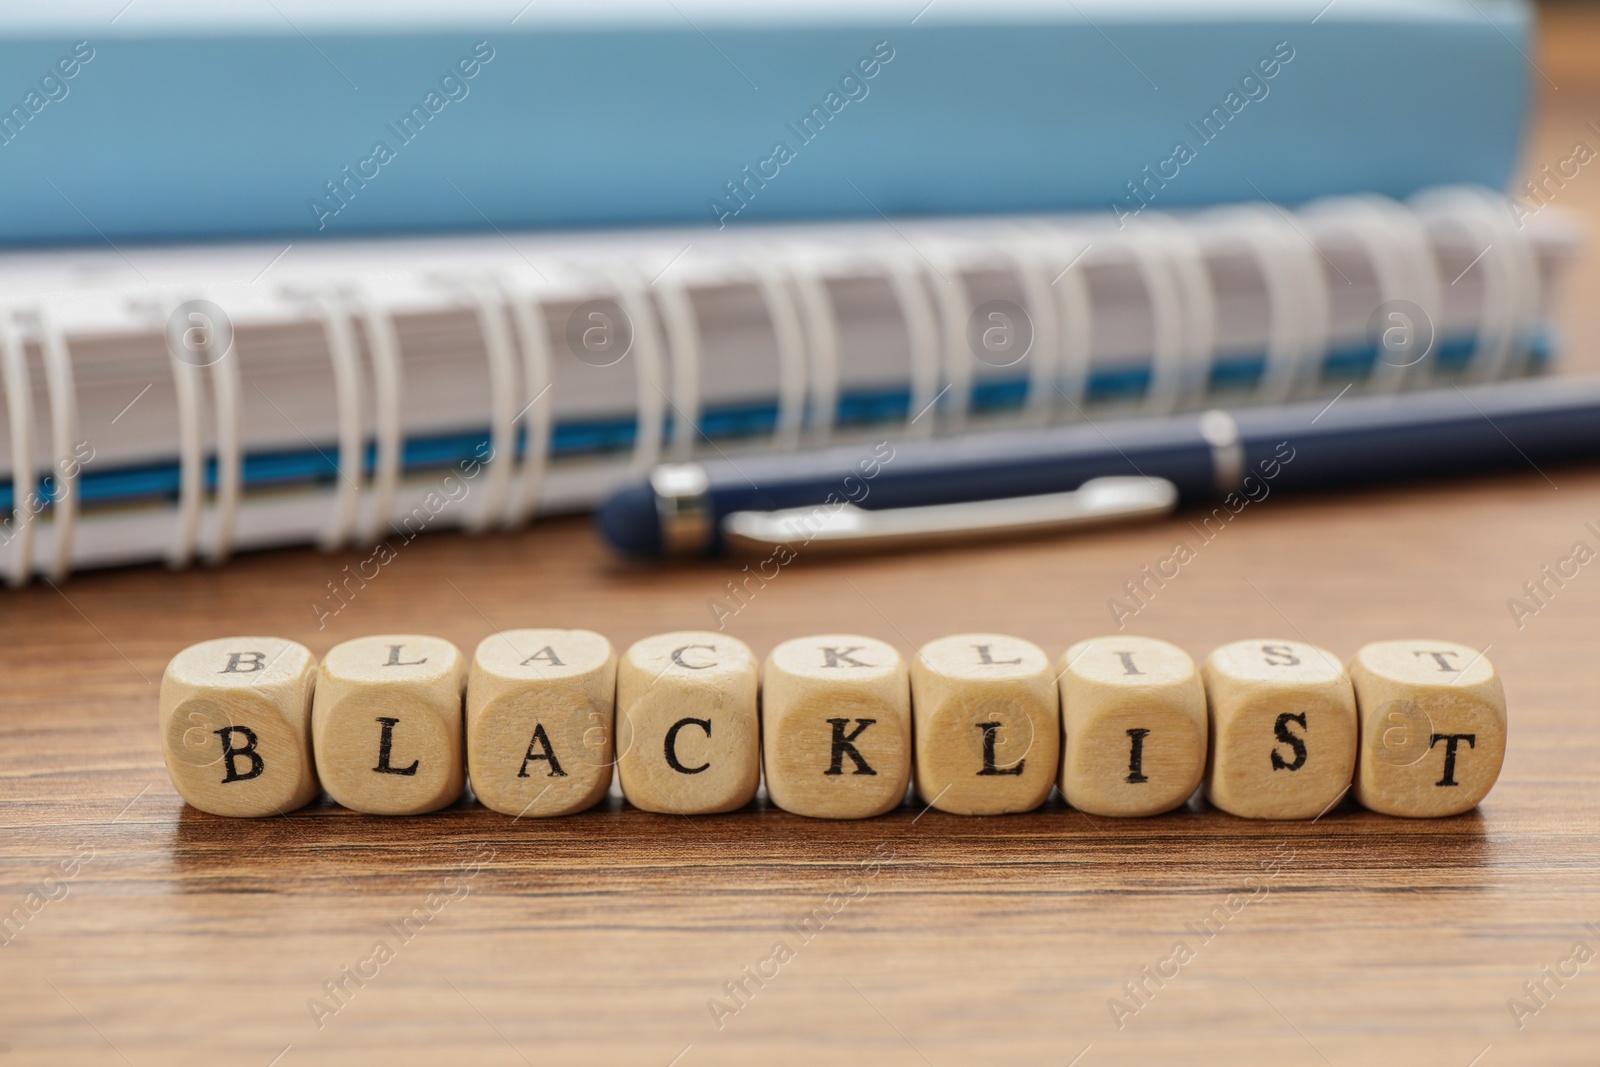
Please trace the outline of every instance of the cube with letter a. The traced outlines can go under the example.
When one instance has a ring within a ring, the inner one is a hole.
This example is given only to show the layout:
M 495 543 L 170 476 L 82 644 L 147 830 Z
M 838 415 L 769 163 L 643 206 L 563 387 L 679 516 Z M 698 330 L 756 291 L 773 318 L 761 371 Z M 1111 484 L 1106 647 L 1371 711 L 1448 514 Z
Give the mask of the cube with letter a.
M 298 643 L 271 637 L 230 637 L 199 643 L 182 651 L 169 662 L 160 687 L 159 714 L 164 756 L 174 786 L 191 806 L 216 815 L 253 817 L 282 814 L 303 806 L 318 795 L 319 785 L 312 754 L 311 703 L 317 663 L 310 651 Z
M 1201 783 L 1207 756 L 1207 708 L 1201 677 L 1189 654 L 1166 642 L 1146 637 L 1122 636 L 1088 639 L 1069 648 L 1058 665 L 1065 742 L 1059 784 L 1068 803 L 1089 814 L 1112 816 L 1157 815 L 1184 804 Z
M 1004 635 L 978 633 L 949 636 L 925 644 L 911 662 L 916 786 L 922 801 L 945 812 L 974 815 L 1030 811 L 1045 801 L 1055 781 L 1060 750 L 1059 702 L 1053 667 L 1045 653 L 1030 642 Z
M 903 803 L 910 780 L 912 759 L 911 716 L 907 668 L 898 652 L 890 645 L 868 637 L 834 634 L 793 639 L 777 646 L 767 658 L 763 676 L 763 756 L 768 792 L 774 804 L 788 812 L 820 818 L 863 818 L 882 814 Z
M 1356 800 L 1370 810 L 1398 816 L 1439 817 L 1470 811 L 1485 797 L 1497 779 L 1504 757 L 1507 727 L 1506 704 L 1500 680 L 1489 659 L 1473 647 L 1434 639 L 1373 642 L 1360 649 L 1348 666 L 1358 706 L 1360 744 L 1354 790 Z
M 313 706 L 313 743 L 318 771 L 328 795 L 347 808 L 373 814 L 417 814 L 436 810 L 454 802 L 464 789 L 463 695 L 467 666 L 457 647 L 441 638 L 417 635 L 384 635 L 347 641 L 328 651 L 319 669 Z
M 736 810 L 753 800 L 760 780 L 759 666 L 748 646 L 724 633 L 686 631 L 656 635 L 636 642 L 624 654 L 618 666 L 617 699 L 618 773 L 623 793 L 630 804 L 647 811 L 680 814 L 707 814 Z
M 491 634 L 477 646 L 468 679 L 466 705 L 467 764 L 474 794 L 489 809 L 517 817 L 557 816 L 586 810 L 604 797 L 612 780 L 616 656 L 606 637 L 588 630 L 520 629 Z
M 1335 805 L 1350 789 L 1357 752 L 1357 715 L 1353 688 L 1341 661 L 1330 652 L 1302 642 L 1268 638 L 1234 642 L 1213 651 L 1204 662 L 1202 673 L 1208 698 L 1211 735 L 1206 790 L 1209 801 L 1222 810 L 1242 817 L 1276 819 L 1315 819 Z

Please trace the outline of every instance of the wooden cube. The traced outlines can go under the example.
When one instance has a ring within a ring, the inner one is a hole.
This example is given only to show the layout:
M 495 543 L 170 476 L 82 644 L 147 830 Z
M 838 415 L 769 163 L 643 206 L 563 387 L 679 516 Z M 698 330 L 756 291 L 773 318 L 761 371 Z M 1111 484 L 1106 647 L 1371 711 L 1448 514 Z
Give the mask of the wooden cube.
M 1353 688 L 1341 662 L 1331 653 L 1312 645 L 1281 639 L 1254 639 L 1231 643 L 1213 651 L 1203 665 L 1202 674 L 1209 704 L 1210 758 L 1206 779 L 1207 798 L 1219 809 L 1242 817 L 1272 819 L 1315 819 L 1334 805 L 1351 787 L 1357 751 L 1357 715 Z
M 763 681 L 763 755 L 768 793 L 774 804 L 789 812 L 819 818 L 863 818 L 885 813 L 902 804 L 910 781 L 912 750 L 908 673 L 900 655 L 891 645 L 868 637 L 838 634 L 793 639 L 777 646 L 766 660 Z
M 1089 814 L 1112 816 L 1155 815 L 1183 805 L 1200 785 L 1205 767 L 1208 737 L 1205 692 L 1193 660 L 1177 646 L 1148 637 L 1118 636 L 1089 639 L 1067 649 L 1058 666 L 1065 739 L 1059 784 L 1068 803 Z
M 586 810 L 606 795 L 612 779 L 616 658 L 609 640 L 588 630 L 522 629 L 492 634 L 477 646 L 469 674 L 466 701 L 467 766 L 475 795 L 489 809 L 514 816 L 557 816 Z
M 1031 642 L 1003 635 L 976 633 L 950 636 L 927 643 L 910 662 L 915 748 L 915 782 L 923 802 L 943 811 L 970 816 L 1029 811 L 1043 803 L 1055 782 L 1060 752 L 1060 711 L 1053 667 L 1045 653 Z
M 626 651 L 618 665 L 617 690 L 618 773 L 622 792 L 630 804 L 645 811 L 680 814 L 715 813 L 740 809 L 754 798 L 760 779 L 759 667 L 754 655 L 743 642 L 722 633 L 689 631 L 656 635 L 637 642 Z
M 1360 745 L 1354 788 L 1356 800 L 1370 810 L 1398 816 L 1441 817 L 1469 811 L 1486 796 L 1501 770 L 1506 742 L 1506 706 L 1500 679 L 1488 659 L 1471 646 L 1429 639 L 1376 642 L 1360 649 L 1349 665 L 1358 708 Z
M 347 808 L 365 813 L 401 815 L 433 811 L 451 804 L 462 794 L 465 778 L 462 701 L 467 665 L 455 645 L 433 636 L 394 634 L 345 641 L 328 652 L 318 672 L 313 708 L 313 737 L 317 769 L 328 795 Z
M 194 808 L 220 816 L 255 817 L 282 814 L 303 806 L 318 795 L 319 785 L 312 754 L 311 706 L 317 661 L 307 648 L 295 642 L 269 637 L 230 637 L 198 643 L 180 652 L 167 665 L 160 688 L 159 719 L 165 759 L 170 776 L 180 795 Z

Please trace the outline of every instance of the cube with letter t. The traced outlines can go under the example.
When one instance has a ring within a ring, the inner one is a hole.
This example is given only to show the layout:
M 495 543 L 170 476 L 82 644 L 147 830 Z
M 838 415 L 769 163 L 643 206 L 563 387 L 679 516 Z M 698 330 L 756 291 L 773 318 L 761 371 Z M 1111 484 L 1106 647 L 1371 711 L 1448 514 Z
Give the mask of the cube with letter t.
M 1483 653 L 1469 646 L 1435 640 L 1402 640 L 1370 643 L 1359 650 L 1348 667 L 1355 691 L 1360 722 L 1360 745 L 1354 789 L 1356 800 L 1370 810 L 1397 816 L 1436 817 L 1468 812 L 1484 798 L 1499 775 L 1504 756 L 1507 727 L 1505 698 L 1497 672 Z

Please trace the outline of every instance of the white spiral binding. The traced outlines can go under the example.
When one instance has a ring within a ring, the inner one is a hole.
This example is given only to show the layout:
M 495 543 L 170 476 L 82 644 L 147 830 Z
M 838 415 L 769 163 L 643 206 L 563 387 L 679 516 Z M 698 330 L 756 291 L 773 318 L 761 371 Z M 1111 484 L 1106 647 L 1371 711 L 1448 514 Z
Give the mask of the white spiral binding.
M 938 320 L 921 273 L 904 257 L 887 250 L 880 258 L 885 268 L 885 276 L 901 312 L 908 342 L 910 397 L 903 433 L 908 437 L 927 437 L 932 435 L 938 420 L 929 410 L 939 397 L 940 360 Z
M 516 407 L 518 368 L 510 330 L 503 312 L 503 303 L 497 291 L 483 284 L 475 283 L 469 286 L 484 347 L 490 382 L 491 456 L 486 465 L 485 504 L 470 515 L 463 526 L 471 532 L 482 532 L 503 518 L 516 462 Z
M 798 447 L 804 423 L 807 382 L 805 336 L 798 307 L 792 294 L 787 274 L 780 265 L 767 256 L 757 256 L 750 261 L 758 290 L 771 322 L 776 347 L 778 367 L 778 408 L 771 444 L 774 449 L 786 450 Z
M 1131 258 L 1145 288 L 1151 314 L 1152 338 L 1149 383 L 1141 406 L 1154 415 L 1176 410 L 1185 395 L 1187 338 L 1184 317 L 1185 298 L 1170 267 L 1166 245 L 1155 224 L 1146 221 L 1142 224 L 1130 225 L 1118 242 Z
M 1056 362 L 1056 370 L 1050 385 L 1050 404 L 1055 405 L 1058 399 L 1067 405 L 1062 417 L 1070 421 L 1084 418 L 1092 366 L 1093 310 L 1086 274 L 1079 266 L 1092 246 L 1086 238 L 1076 232 L 1053 229 L 1042 231 L 1047 243 L 1045 265 L 1051 272 L 1049 284 L 1055 298 L 1060 350 Z
M 507 506 L 505 524 L 508 528 L 524 524 L 532 518 L 539 505 L 549 461 L 553 423 L 551 415 L 552 404 L 544 398 L 553 386 L 547 324 L 542 303 L 523 288 L 508 288 L 507 297 L 523 359 L 524 405 L 522 409 L 524 450 L 512 497 Z
M 52 523 L 55 533 L 55 555 L 49 566 L 48 575 L 54 582 L 63 579 L 70 572 L 76 520 L 78 513 L 78 485 L 79 467 L 74 452 L 78 436 L 77 398 L 69 348 L 64 334 L 46 309 L 37 309 L 37 320 L 41 338 L 41 351 L 50 403 L 54 459 L 52 477 L 54 488 L 52 507 Z
M 381 540 L 393 516 L 403 469 L 404 429 L 402 416 L 403 378 L 398 335 L 392 316 L 379 297 L 368 294 L 360 300 L 360 314 L 373 374 L 375 419 L 375 453 L 371 484 L 370 508 L 356 536 L 362 544 L 374 544 Z
M 1050 422 L 1055 406 L 1055 385 L 1061 346 L 1056 300 L 1050 285 L 1051 277 L 1045 252 L 1036 236 L 1023 233 L 1008 243 L 1008 250 L 1026 305 L 1026 312 L 1031 324 L 1031 341 L 1029 350 L 1021 357 L 1029 360 L 1029 380 L 1022 417 L 1026 424 L 1041 425 Z
M 641 475 L 660 461 L 668 397 L 664 390 L 664 348 L 645 282 L 629 269 L 623 268 L 613 272 L 611 278 L 618 294 L 619 305 L 630 323 L 632 339 L 630 353 L 634 356 L 637 390 L 636 440 L 630 468 Z
M 1253 398 L 1266 404 L 1286 401 L 1321 369 L 1317 362 L 1327 350 L 1330 311 L 1326 276 L 1315 248 L 1282 217 L 1265 206 L 1243 205 L 1209 211 L 1203 218 L 1213 221 L 1245 245 L 1257 264 L 1267 294 L 1269 317 L 1265 364 Z
M 240 421 L 241 386 L 236 341 L 229 329 L 230 346 L 209 364 L 212 388 L 217 449 L 216 456 L 217 475 L 214 505 L 217 517 L 216 534 L 206 553 L 206 561 L 214 566 L 226 561 L 232 552 L 243 489 L 242 450 Z M 208 334 L 212 345 L 217 338 L 215 324 L 211 324 Z
M 6 393 L 10 440 L 13 507 L 8 541 L 13 547 L 6 584 L 14 588 L 27 584 L 32 575 L 32 548 L 34 540 L 33 513 L 27 502 L 38 486 L 33 457 L 33 396 L 23 340 L 10 309 L 0 309 L 0 368 Z
M 674 416 L 667 453 L 671 461 L 682 462 L 691 458 L 699 433 L 701 412 L 701 370 L 703 363 L 702 340 L 692 301 L 685 286 L 661 277 L 656 280 L 654 287 L 662 321 L 671 370 Z
M 1394 300 L 1410 300 L 1423 310 L 1435 335 L 1441 320 L 1442 286 L 1431 240 L 1417 216 L 1394 201 L 1375 196 L 1330 198 L 1312 203 L 1303 210 L 1305 214 L 1324 217 L 1344 227 L 1361 244 L 1377 280 L 1381 304 Z M 1395 392 L 1422 372 L 1385 359 L 1380 343 L 1368 389 L 1374 392 Z
M 179 447 L 179 493 L 175 524 L 175 538 L 166 561 L 171 568 L 188 566 L 192 561 L 198 541 L 204 492 L 204 457 L 201 436 L 201 420 L 198 378 L 200 369 L 180 357 L 168 337 L 167 342 L 169 361 L 173 373 L 178 415 Z M 174 303 L 167 307 L 169 322 L 178 305 Z
M 353 324 L 341 296 L 327 291 L 314 298 L 322 317 L 326 345 L 333 369 L 339 433 L 338 473 L 332 518 L 321 542 L 322 549 L 330 551 L 343 547 L 351 538 L 359 515 L 364 475 L 364 437 L 360 401 L 361 389 L 358 350 Z
M 809 265 L 797 266 L 794 277 L 806 333 L 811 375 L 808 427 L 811 443 L 819 445 L 826 443 L 832 435 L 836 419 L 839 393 L 839 347 L 837 323 L 826 282 Z
M 1427 191 L 1411 199 L 1412 207 L 1423 213 L 1438 211 L 1442 220 L 1458 225 L 1484 249 L 1478 262 L 1484 277 L 1476 346 L 1466 373 L 1469 380 L 1486 381 L 1502 377 L 1511 369 L 1512 359 L 1527 356 L 1540 314 L 1540 288 L 1537 262 L 1532 246 L 1511 215 L 1503 196 L 1478 187 L 1452 187 Z
M 970 295 L 964 276 L 954 258 L 936 251 L 940 263 L 929 263 L 936 275 L 930 281 L 939 315 L 939 322 L 944 344 L 944 369 L 948 387 L 942 413 L 944 428 L 955 431 L 962 429 L 970 412 L 976 355 L 968 348 L 967 327 L 973 311 Z
M 1182 369 L 1177 378 L 1178 395 L 1173 406 L 1192 407 L 1202 402 L 1209 388 L 1216 347 L 1216 298 L 1205 253 L 1192 227 L 1164 214 L 1151 213 L 1139 221 L 1149 229 L 1165 256 L 1167 266 L 1180 298 L 1181 358 Z
M 1540 282 L 1534 248 L 1493 193 L 1455 187 L 1420 194 L 1408 209 L 1379 197 L 1335 198 L 1312 204 L 1306 212 L 1353 236 L 1370 263 L 1382 300 L 1411 299 L 1440 324 L 1445 290 L 1429 228 L 1457 227 L 1481 248 L 1482 295 L 1470 379 L 1502 377 L 1525 352 L 1540 311 Z M 497 462 L 489 464 L 486 507 L 472 517 L 471 528 L 524 522 L 536 511 L 549 464 L 554 405 L 541 400 L 553 381 L 544 305 L 526 291 L 472 289 L 491 382 L 491 434 Z M 334 377 L 339 437 L 339 480 L 324 548 L 338 548 L 354 535 L 375 540 L 393 510 L 403 472 L 402 368 L 394 322 L 388 310 L 369 300 L 360 313 L 374 372 L 377 445 L 370 511 L 361 522 L 366 443 L 361 415 L 361 348 L 350 310 L 339 293 L 317 295 Z M 1204 393 L 1215 358 L 1217 308 L 1207 259 L 1195 229 L 1154 214 L 1106 240 L 1129 256 L 1148 294 L 1152 327 L 1152 374 L 1144 405 L 1148 411 L 1176 411 Z M 840 391 L 840 328 L 826 277 L 812 262 L 757 256 L 749 262 L 773 329 L 779 365 L 774 447 L 794 447 L 807 429 L 818 444 L 833 433 Z M 667 404 L 678 409 L 668 453 L 676 460 L 690 456 L 702 411 L 704 343 L 687 288 L 667 282 L 652 288 L 632 272 L 612 275 L 620 305 L 631 323 L 638 392 L 638 430 L 631 465 L 642 471 L 662 453 Z M 1081 413 L 1089 379 L 1094 316 L 1085 272 L 1074 267 L 1088 237 L 1052 230 L 1006 245 L 1033 323 L 1033 358 L 1022 419 L 1035 424 L 1050 421 L 1060 396 Z M 1266 364 L 1254 399 L 1271 402 L 1295 396 L 1329 343 L 1329 280 L 1315 248 L 1289 220 L 1249 207 L 1220 210 L 1259 267 L 1270 304 Z M 209 365 L 217 432 L 216 534 L 202 547 L 206 470 L 199 368 L 169 352 L 177 403 L 179 490 L 170 565 L 187 565 L 201 549 L 215 563 L 232 551 L 243 492 L 240 371 L 231 352 Z M 906 257 L 884 254 L 884 274 L 905 323 L 910 359 L 911 420 L 938 398 L 941 367 L 953 393 L 945 417 L 906 425 L 916 435 L 962 424 L 970 408 L 973 365 L 966 343 L 971 297 L 951 255 L 943 255 L 923 269 Z M 71 355 L 64 334 L 43 311 L 36 318 L 50 410 L 54 485 L 52 558 L 38 569 L 60 579 L 70 566 L 78 514 L 77 406 Z M 27 348 L 16 321 L 0 316 L 0 350 L 13 456 L 14 516 L 6 580 L 16 586 L 31 578 L 36 531 L 26 502 L 37 483 L 33 435 L 35 416 Z M 1403 368 L 1380 359 L 1370 382 L 1375 391 L 1392 390 L 1435 367 Z M 525 413 L 526 450 L 517 463 L 517 435 Z M 662 388 L 671 358 L 671 395 Z

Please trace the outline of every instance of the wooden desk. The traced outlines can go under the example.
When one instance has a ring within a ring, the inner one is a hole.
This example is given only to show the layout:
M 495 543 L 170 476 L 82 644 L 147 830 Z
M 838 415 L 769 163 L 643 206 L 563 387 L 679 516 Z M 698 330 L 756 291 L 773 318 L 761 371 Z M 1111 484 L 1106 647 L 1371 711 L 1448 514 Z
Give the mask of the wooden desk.
M 1136 618 L 1136 628 L 1204 652 L 1246 635 L 1297 635 L 1347 655 L 1367 640 L 1430 633 L 1489 647 L 1510 695 L 1513 740 L 1501 783 L 1478 813 L 1438 822 L 1401 822 L 1342 806 L 1314 825 L 1253 823 L 1197 808 L 1150 821 L 1093 819 L 1059 805 L 1025 816 L 973 820 L 910 808 L 867 823 L 818 823 L 767 810 L 690 820 L 607 807 L 576 818 L 516 822 L 468 804 L 425 818 L 375 819 L 324 807 L 269 821 L 225 821 L 185 809 L 164 774 L 155 731 L 156 685 L 167 657 L 190 642 L 235 631 L 279 632 L 322 652 L 343 638 L 385 629 L 435 632 L 468 649 L 493 629 L 526 625 L 594 627 L 622 645 L 655 630 L 705 626 L 732 565 L 643 574 L 610 565 L 581 521 L 554 522 L 512 537 L 437 536 L 414 543 L 321 632 L 309 607 L 350 558 L 298 551 L 244 559 L 219 572 L 123 571 L 5 595 L 0 620 L 5 669 L 0 698 L 0 913 L 74 856 L 77 870 L 0 953 L 0 1063 L 483 1064 L 1015 1063 L 1592 1064 L 1600 1031 L 1600 962 L 1589 963 L 1518 1030 L 1506 1003 L 1583 941 L 1599 951 L 1600 800 L 1594 702 L 1600 621 L 1600 563 L 1589 565 L 1519 630 L 1505 602 L 1600 520 L 1600 472 L 1532 471 L 1490 482 L 1253 504 Z M 790 567 L 728 625 L 760 652 L 803 631 L 865 630 L 910 649 L 963 628 L 1017 632 L 1054 651 L 1111 625 L 1105 601 L 1192 530 L 1181 521 L 1071 540 Z M 1529 153 L 1531 167 L 1565 154 L 1585 118 L 1600 118 L 1600 20 L 1557 11 L 1542 66 L 1556 84 Z M 1599 258 L 1591 251 L 1566 299 L 1573 363 L 1600 368 Z M 1600 220 L 1600 178 L 1586 173 L 1562 195 Z M 1140 1010 L 1115 1025 L 1112 997 Z M 1172 974 L 1176 941 L 1194 956 Z

